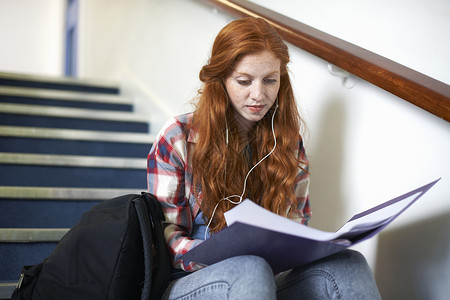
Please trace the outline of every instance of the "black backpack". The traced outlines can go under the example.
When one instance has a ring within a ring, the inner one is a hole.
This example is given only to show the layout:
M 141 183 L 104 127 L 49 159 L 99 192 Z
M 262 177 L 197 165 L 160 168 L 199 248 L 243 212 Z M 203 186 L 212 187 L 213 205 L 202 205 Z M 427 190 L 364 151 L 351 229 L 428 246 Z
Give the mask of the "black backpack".
M 14 292 L 11 299 L 29 300 L 76 299 L 91 300 L 160 299 L 168 284 L 170 269 L 169 257 L 160 222 L 165 219 L 159 203 L 153 195 L 145 193 L 141 195 L 126 195 L 102 202 L 83 214 L 82 219 L 66 233 L 50 256 L 38 265 L 24 267 L 17 287 Z

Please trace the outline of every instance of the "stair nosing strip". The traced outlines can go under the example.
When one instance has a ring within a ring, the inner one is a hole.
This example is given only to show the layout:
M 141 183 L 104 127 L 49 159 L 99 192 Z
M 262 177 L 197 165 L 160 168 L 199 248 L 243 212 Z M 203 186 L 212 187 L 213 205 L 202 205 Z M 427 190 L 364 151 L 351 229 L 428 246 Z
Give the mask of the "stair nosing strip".
M 110 188 L 64 188 L 42 187 L 5 186 L 0 186 L 0 198 L 12 198 L 32 200 L 38 200 L 42 199 L 51 200 L 94 200 L 92 201 L 101 200 L 108 200 L 118 196 L 129 194 L 139 194 L 144 190 L 136 189 L 122 189 L 118 188 L 114 189 Z
M 14 126 L 6 126 L 0 125 L 0 136 L 34 138 L 60 139 L 65 140 L 96 141 L 107 142 L 149 144 L 154 143 L 155 137 L 147 133 L 111 132 L 88 130 L 67 129 L 51 128 L 30 127 Z
M 134 158 L 112 157 L 89 156 L 73 155 L 63 155 L 22 153 L 14 153 L 0 152 L 0 164 L 36 165 L 47 166 L 81 167 L 124 169 L 147 169 L 147 160 L 144 158 Z
M 42 242 L 58 242 L 69 230 L 69 228 L 0 228 L 0 243 L 19 243 Z
M 17 284 L 17 282 L 0 282 L 0 289 L 7 287 L 10 288 L 8 287 L 13 287 L 15 288 Z
M 42 98 L 59 100 L 63 100 L 81 102 L 95 102 L 104 103 L 119 104 L 132 105 L 133 103 L 131 98 L 119 95 L 109 94 L 104 94 L 84 92 L 57 90 L 34 88 L 20 87 L 0 86 L 0 94 L 8 96 L 14 96 Z
M 0 103 L 0 113 L 6 113 L 27 115 L 31 115 L 51 117 L 69 118 L 90 119 L 103 121 L 136 122 L 149 123 L 149 118 L 144 115 L 137 114 L 133 112 L 105 111 L 92 109 L 70 108 L 51 106 L 45 106 L 25 104 L 10 104 Z
M 69 201 L 75 200 L 98 201 L 108 200 L 116 197 L 128 194 L 140 194 L 144 189 L 98 188 L 66 188 L 44 187 L 13 186 L 0 186 L 0 198 L 7 199 L 5 198 L 32 200 L 46 200 Z

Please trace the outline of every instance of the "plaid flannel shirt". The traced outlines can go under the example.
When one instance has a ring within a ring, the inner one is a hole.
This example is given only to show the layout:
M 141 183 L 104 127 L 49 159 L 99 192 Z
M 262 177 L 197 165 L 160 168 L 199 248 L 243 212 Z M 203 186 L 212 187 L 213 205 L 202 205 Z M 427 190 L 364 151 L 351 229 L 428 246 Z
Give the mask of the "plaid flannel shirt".
M 187 125 L 192 121 L 192 112 L 171 119 L 163 126 L 152 147 L 148 156 L 148 167 L 147 171 L 148 191 L 156 196 L 161 203 L 166 219 L 164 227 L 164 233 L 168 248 L 173 257 L 173 267 L 187 271 L 195 271 L 205 266 L 195 263 L 186 263 L 182 261 L 181 256 L 202 242 L 204 238 L 193 238 L 192 234 L 197 216 L 201 212 L 198 201 L 194 198 L 191 158 L 196 139 L 196 132 L 188 132 Z M 301 223 L 306 224 L 311 215 L 308 197 L 309 181 L 309 175 L 300 169 L 296 179 L 295 194 L 300 204 L 294 211 L 291 207 L 291 219 Z M 301 142 L 300 144 L 299 156 L 306 161 L 306 156 Z M 201 201 L 201 192 L 198 199 Z

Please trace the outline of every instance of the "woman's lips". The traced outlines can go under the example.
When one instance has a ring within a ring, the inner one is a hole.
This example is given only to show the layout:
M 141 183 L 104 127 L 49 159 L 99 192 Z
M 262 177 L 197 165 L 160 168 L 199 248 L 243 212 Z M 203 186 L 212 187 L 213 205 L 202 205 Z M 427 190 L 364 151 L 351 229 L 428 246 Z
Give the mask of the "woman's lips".
M 265 108 L 265 105 L 254 105 L 250 106 L 247 106 L 250 111 L 254 113 L 257 113 L 261 111 Z

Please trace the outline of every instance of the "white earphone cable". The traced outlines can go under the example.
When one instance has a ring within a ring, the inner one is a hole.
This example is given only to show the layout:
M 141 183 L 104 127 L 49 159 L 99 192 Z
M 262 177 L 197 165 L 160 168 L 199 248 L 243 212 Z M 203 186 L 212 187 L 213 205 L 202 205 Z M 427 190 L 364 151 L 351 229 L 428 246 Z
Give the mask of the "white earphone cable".
M 275 105 L 275 109 L 273 115 L 272 114 L 271 125 L 272 133 L 274 141 L 274 145 L 271 151 L 267 154 L 250 169 L 245 178 L 243 186 L 243 190 L 241 195 L 234 195 L 228 196 L 220 200 L 215 206 L 212 214 L 205 230 L 205 237 L 204 239 L 206 240 L 207 233 L 214 216 L 218 206 L 222 201 L 226 200 L 235 205 L 237 205 L 241 203 L 245 194 L 247 181 L 250 174 L 258 165 L 273 153 L 277 145 L 276 136 L 274 130 L 274 117 L 276 112 L 278 108 L 278 98 L 277 101 Z M 239 200 L 238 201 L 234 201 L 229 198 L 239 198 Z M 227 143 L 228 141 L 228 127 L 227 130 L 226 135 Z

